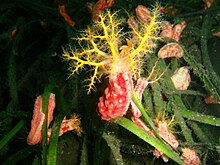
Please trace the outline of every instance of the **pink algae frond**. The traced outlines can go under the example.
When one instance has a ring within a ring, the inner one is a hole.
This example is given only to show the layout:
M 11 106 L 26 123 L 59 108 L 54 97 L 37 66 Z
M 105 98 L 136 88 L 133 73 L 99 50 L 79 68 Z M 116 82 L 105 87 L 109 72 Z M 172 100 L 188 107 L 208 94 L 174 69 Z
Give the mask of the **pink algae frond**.
M 149 23 L 144 23 L 139 20 L 134 20 L 134 23 L 137 24 L 138 28 L 136 28 L 128 23 L 130 27 L 131 32 L 125 32 L 121 25 L 125 23 L 117 17 L 118 12 L 111 13 L 111 11 L 103 12 L 98 15 L 99 19 L 96 20 L 92 26 L 88 27 L 79 37 L 73 39 L 79 42 L 81 49 L 74 49 L 70 47 L 69 50 L 64 50 L 63 57 L 65 60 L 70 62 L 70 67 L 71 75 L 73 75 L 83 68 L 84 70 L 86 65 L 91 67 L 93 73 L 89 79 L 88 92 L 94 89 L 94 85 L 97 80 L 99 80 L 102 75 L 112 76 L 116 74 L 120 71 L 125 72 L 131 72 L 133 77 L 138 78 L 142 70 L 141 68 L 143 63 L 143 57 L 147 54 L 151 52 L 155 45 L 155 41 L 159 39 L 158 33 L 161 28 L 161 22 L 157 20 L 159 16 L 158 12 L 159 8 L 157 4 L 156 7 L 151 11 L 151 15 L 148 16 Z M 135 34 L 132 36 L 126 35 L 130 33 Z M 135 36 L 136 40 L 132 37 Z
M 176 148 L 178 147 L 178 141 L 177 141 L 175 136 L 174 133 L 178 133 L 175 131 L 175 127 L 177 123 L 175 119 L 175 115 L 172 115 L 172 117 L 169 117 L 168 114 L 166 114 L 165 110 L 160 112 L 157 115 L 156 120 L 155 118 L 154 122 L 158 130 L 159 135 L 168 143 L 173 147 Z
M 34 145 L 40 142 L 42 138 L 42 130 L 43 124 L 45 120 L 45 115 L 42 110 L 42 95 L 39 95 L 36 100 L 34 105 L 33 116 L 31 123 L 31 129 L 28 135 L 27 139 L 27 143 L 30 145 Z M 47 122 L 47 126 L 48 128 L 50 124 L 53 119 L 53 114 L 55 107 L 56 104 L 55 99 L 55 94 L 51 93 L 48 100 L 48 115 Z
M 177 148 L 179 145 L 179 143 L 173 133 L 171 133 L 168 127 L 168 123 L 165 121 L 159 121 L 157 124 L 158 133 L 160 137 L 161 137 L 169 144 L 174 148 Z

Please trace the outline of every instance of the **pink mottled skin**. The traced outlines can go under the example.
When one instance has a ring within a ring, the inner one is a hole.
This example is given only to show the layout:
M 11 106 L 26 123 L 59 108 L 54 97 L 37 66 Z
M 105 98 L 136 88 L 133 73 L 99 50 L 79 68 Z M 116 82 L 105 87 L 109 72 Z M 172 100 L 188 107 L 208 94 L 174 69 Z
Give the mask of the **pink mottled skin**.
M 99 113 L 99 114 L 103 120 L 107 120 L 108 121 L 116 117 L 125 115 L 127 111 L 131 101 L 132 97 L 132 92 L 133 84 L 132 77 L 131 73 L 127 72 L 120 72 L 110 77 L 109 82 L 109 84 L 105 91 L 104 95 L 100 98 L 100 102 L 98 103 Z

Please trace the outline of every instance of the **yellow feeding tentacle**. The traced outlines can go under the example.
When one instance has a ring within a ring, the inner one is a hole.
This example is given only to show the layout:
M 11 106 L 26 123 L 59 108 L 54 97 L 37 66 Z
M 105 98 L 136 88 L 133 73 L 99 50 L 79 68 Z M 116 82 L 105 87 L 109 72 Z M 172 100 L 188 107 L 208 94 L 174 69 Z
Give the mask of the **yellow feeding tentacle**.
M 144 22 L 138 21 L 136 23 L 139 28 L 137 29 L 133 26 L 134 34 L 136 38 L 136 41 L 134 45 L 133 50 L 130 55 L 134 60 L 135 61 L 132 67 L 135 72 L 134 74 L 138 76 L 139 78 L 141 70 L 141 66 L 143 63 L 143 57 L 148 54 L 153 50 L 156 45 L 155 42 L 161 38 L 158 35 L 159 32 L 162 26 L 162 24 L 159 20 L 159 7 L 157 3 L 155 7 L 152 11 L 151 11 L 149 15 L 146 15 L 148 22 Z M 133 19 L 133 24 L 135 23 Z
M 92 76 L 88 80 L 89 83 L 88 88 L 89 92 L 94 89 L 94 85 L 97 80 L 99 80 L 100 76 L 104 74 L 111 74 L 115 68 L 110 67 L 115 65 L 113 63 L 117 63 L 119 52 L 118 46 L 121 40 L 120 36 L 124 36 L 121 34 L 121 30 L 119 26 L 121 25 L 121 21 L 116 18 L 116 13 L 111 14 L 109 10 L 108 12 L 99 14 L 99 21 L 94 22 L 94 25 L 87 28 L 82 34 L 82 36 L 73 39 L 78 41 L 82 50 L 73 50 L 71 47 L 68 52 L 66 49 L 63 54 L 63 57 L 65 60 L 70 62 L 70 70 L 72 75 L 79 71 L 80 69 L 84 69 L 86 65 L 90 66 L 93 72 Z M 81 46 L 85 44 L 87 46 Z
M 150 20 L 150 22 L 148 23 L 142 23 L 139 31 L 135 31 L 135 33 L 137 37 L 139 42 L 135 45 L 138 45 L 130 55 L 132 57 L 135 59 L 141 59 L 144 53 L 145 54 L 151 52 L 154 47 L 154 43 L 161 38 L 158 35 L 158 33 L 162 26 L 160 21 L 158 21 L 159 17 L 159 7 L 157 3 L 155 7 L 152 11 L 151 13 L 152 14 L 148 16 Z
M 91 67 L 92 74 L 88 81 L 88 92 L 94 89 L 94 85 L 96 81 L 100 79 L 103 74 L 111 76 L 118 72 L 118 71 L 131 72 L 135 78 L 140 76 L 142 64 L 143 64 L 143 56 L 151 51 L 154 46 L 154 42 L 160 38 L 156 36 L 161 27 L 161 24 L 158 20 L 158 4 L 150 15 L 150 22 L 146 24 L 136 20 L 137 28 L 135 26 L 131 27 L 131 32 L 124 32 L 122 26 L 122 20 L 117 18 L 117 12 L 113 13 L 113 14 L 109 11 L 99 14 L 99 20 L 95 22 L 92 26 L 88 27 L 79 37 L 73 38 L 74 40 L 78 41 L 79 45 L 79 49 L 75 49 L 71 48 L 69 50 L 65 50 L 63 54 L 63 58 L 70 63 L 70 67 L 71 75 L 73 75 L 79 71 L 79 70 L 84 69 L 86 65 Z M 132 34 L 131 36 L 127 34 Z

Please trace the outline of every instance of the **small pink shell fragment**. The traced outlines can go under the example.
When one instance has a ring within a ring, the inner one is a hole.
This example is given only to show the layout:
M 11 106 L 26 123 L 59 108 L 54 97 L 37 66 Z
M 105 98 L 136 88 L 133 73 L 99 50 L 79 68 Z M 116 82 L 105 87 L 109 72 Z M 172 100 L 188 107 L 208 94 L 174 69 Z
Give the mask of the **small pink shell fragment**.
M 207 9 L 211 7 L 214 1 L 215 0 L 204 0 L 204 8 Z
M 175 41 L 179 41 L 182 31 L 184 30 L 186 26 L 186 22 L 184 21 L 180 24 L 178 24 L 173 27 L 173 32 L 172 39 L 177 40 Z
M 30 145 L 34 145 L 40 142 L 42 138 L 42 129 L 43 123 L 45 119 L 45 115 L 42 111 L 42 96 L 38 96 L 35 102 L 33 113 L 33 117 L 31 123 L 31 129 L 28 135 L 27 139 L 27 143 Z M 55 94 L 51 93 L 48 102 L 48 121 L 47 123 L 49 127 L 49 125 L 53 119 L 53 113 L 55 106 Z
M 183 50 L 179 44 L 175 43 L 169 43 L 165 45 L 159 50 L 158 55 L 159 58 L 168 58 L 173 57 L 180 58 L 182 57 L 184 53 Z
M 177 70 L 176 70 L 174 74 L 171 78 L 175 87 L 175 89 L 180 90 L 187 90 L 188 87 L 191 81 L 191 78 L 189 73 L 189 69 L 186 67 L 182 67 L 180 68 Z
M 138 126 L 144 130 L 150 135 L 155 138 L 156 138 L 156 137 L 152 130 L 149 128 L 148 127 L 141 119 L 135 117 L 131 117 L 132 121 Z
M 68 119 L 67 120 L 65 116 L 64 119 L 63 119 L 60 127 L 59 136 L 61 136 L 65 133 L 69 131 L 75 130 L 74 131 L 79 135 L 81 134 L 82 130 L 80 127 L 81 123 L 80 118 L 77 118 L 79 117 L 75 114 L 73 114 L 72 118 Z
M 181 36 L 182 31 L 185 29 L 186 25 L 186 21 L 182 21 L 182 23 L 181 24 L 171 25 L 171 23 L 166 21 L 163 24 L 162 31 L 160 35 L 163 37 L 166 37 L 174 40 L 179 41 L 179 40 Z
M 206 96 L 204 100 L 206 104 L 217 104 L 218 102 L 218 101 L 213 95 L 210 95 Z
M 159 34 L 163 37 L 172 38 L 173 34 L 173 27 L 170 23 L 170 22 L 165 21 L 164 23 L 163 21 L 162 32 Z
M 134 91 L 135 91 L 137 95 L 139 100 L 142 100 L 142 95 L 145 89 L 148 85 L 149 83 L 147 79 L 139 78 L 137 81 L 137 82 L 135 86 Z M 133 101 L 131 101 L 131 110 L 133 117 L 138 118 L 142 115 L 140 111 L 137 107 Z
M 142 5 L 138 5 L 136 9 L 135 8 L 137 18 L 141 21 L 147 24 L 149 24 L 151 21 L 151 13 L 149 9 Z
M 92 17 L 94 21 L 95 21 L 99 20 L 99 16 L 98 18 L 99 13 L 101 13 L 104 9 L 109 8 L 114 4 L 114 0 L 98 0 L 94 6 L 92 10 Z M 91 10 L 91 3 L 89 7 L 90 9 L 88 10 Z
M 201 162 L 195 151 L 188 148 L 183 148 L 182 151 L 183 152 L 181 157 L 184 161 L 184 164 L 187 165 L 200 165 L 201 163 Z
M 212 35 L 218 37 L 220 37 L 220 32 L 215 32 L 217 33 L 213 33 Z

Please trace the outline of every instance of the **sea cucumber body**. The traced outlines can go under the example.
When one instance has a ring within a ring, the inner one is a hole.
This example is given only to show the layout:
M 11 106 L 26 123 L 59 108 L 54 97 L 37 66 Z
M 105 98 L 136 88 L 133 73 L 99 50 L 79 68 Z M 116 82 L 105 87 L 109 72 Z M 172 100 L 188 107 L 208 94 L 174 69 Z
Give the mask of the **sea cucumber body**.
M 131 101 L 132 97 L 132 91 L 133 87 L 132 74 L 129 72 L 120 72 L 116 74 L 111 76 L 109 80 L 109 84 L 105 91 L 104 95 L 101 98 L 100 96 L 100 100 L 98 104 L 98 110 L 99 114 L 103 120 L 107 120 L 108 121 L 119 116 L 121 116 L 125 115 L 127 111 Z

